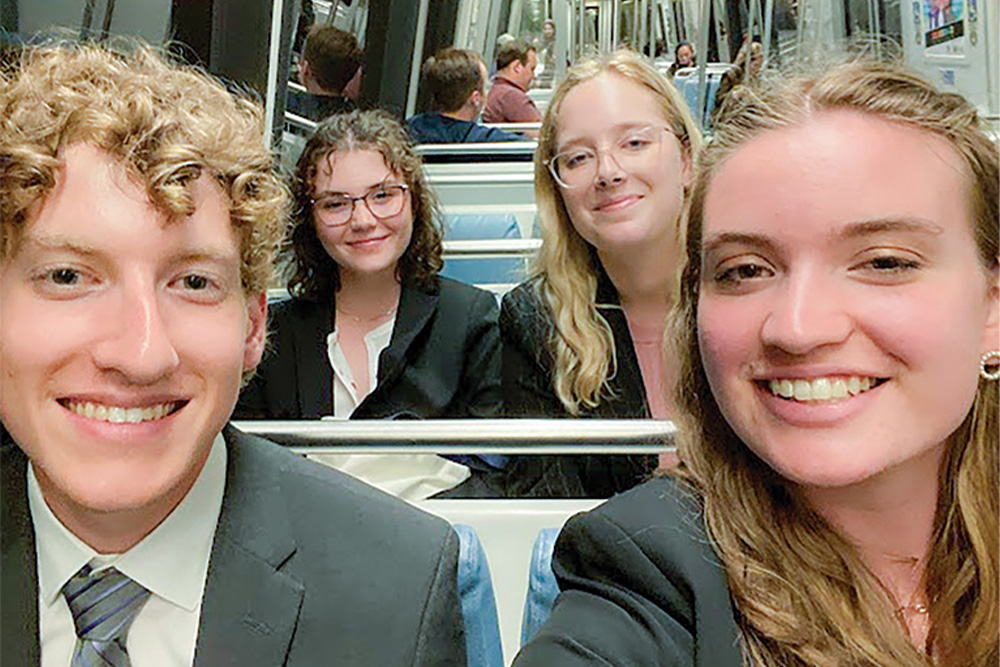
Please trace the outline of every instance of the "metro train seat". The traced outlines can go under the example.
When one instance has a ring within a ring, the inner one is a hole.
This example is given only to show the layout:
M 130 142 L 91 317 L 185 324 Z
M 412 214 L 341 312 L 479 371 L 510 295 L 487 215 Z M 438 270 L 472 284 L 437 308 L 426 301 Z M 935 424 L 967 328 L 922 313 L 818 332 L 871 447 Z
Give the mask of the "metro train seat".
M 453 529 L 459 538 L 460 548 L 457 577 L 458 589 L 464 624 L 468 664 L 485 667 L 503 667 L 503 656 L 498 617 L 492 579 L 485 551 L 474 529 L 466 524 L 453 524 Z
M 452 525 L 461 524 L 473 526 L 492 562 L 491 568 L 505 664 L 511 663 L 520 646 L 522 616 L 528 585 L 529 556 L 532 545 L 542 529 L 561 526 L 569 516 L 592 508 L 604 501 L 593 499 L 432 499 L 416 502 L 418 507 L 449 520 Z
M 499 257 L 485 259 L 463 258 L 450 258 L 445 260 L 441 275 L 474 285 L 519 283 L 524 280 L 526 273 L 526 259 L 517 257 Z M 471 240 L 516 239 L 522 238 L 517 219 L 514 214 L 482 214 L 461 213 L 457 214 L 444 214 L 444 240 Z
M 721 80 L 721 72 L 710 69 L 706 71 L 706 92 L 704 113 L 698 114 L 698 81 L 697 70 L 683 70 L 674 77 L 674 85 L 684 97 L 693 115 L 703 129 L 708 126 L 715 103 L 715 96 Z
M 521 625 L 521 646 L 531 641 L 548 618 L 559 592 L 559 588 L 552 570 L 552 560 L 555 543 L 560 532 L 560 528 L 544 528 L 539 531 L 532 548 L 528 578 L 528 585 Z

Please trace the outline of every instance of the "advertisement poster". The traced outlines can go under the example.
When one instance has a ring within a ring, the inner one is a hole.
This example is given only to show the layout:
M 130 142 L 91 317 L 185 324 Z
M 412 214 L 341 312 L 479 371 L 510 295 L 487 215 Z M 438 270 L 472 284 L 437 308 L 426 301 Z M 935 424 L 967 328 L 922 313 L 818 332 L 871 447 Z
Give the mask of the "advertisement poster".
M 962 47 L 963 43 L 964 29 L 963 13 L 965 0 L 923 0 L 924 18 L 927 27 L 924 46 L 928 55 L 961 55 L 963 51 Z

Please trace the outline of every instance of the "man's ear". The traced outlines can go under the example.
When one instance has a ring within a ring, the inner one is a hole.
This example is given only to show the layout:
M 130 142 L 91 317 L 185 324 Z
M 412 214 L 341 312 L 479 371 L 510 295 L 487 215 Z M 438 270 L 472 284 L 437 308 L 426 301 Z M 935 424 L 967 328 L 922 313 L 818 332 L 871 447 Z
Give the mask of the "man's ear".
M 484 102 L 484 97 L 483 92 L 478 89 L 472 91 L 467 99 L 467 104 L 478 110 L 483 106 Z
M 256 368 L 262 358 L 265 347 L 267 330 L 267 297 L 265 292 L 247 297 L 248 316 L 244 352 L 243 368 L 244 372 L 250 371 Z
M 297 69 L 298 73 L 299 83 L 304 86 L 306 85 L 306 80 L 309 75 L 309 66 L 308 62 L 304 57 L 300 57 L 297 64 Z

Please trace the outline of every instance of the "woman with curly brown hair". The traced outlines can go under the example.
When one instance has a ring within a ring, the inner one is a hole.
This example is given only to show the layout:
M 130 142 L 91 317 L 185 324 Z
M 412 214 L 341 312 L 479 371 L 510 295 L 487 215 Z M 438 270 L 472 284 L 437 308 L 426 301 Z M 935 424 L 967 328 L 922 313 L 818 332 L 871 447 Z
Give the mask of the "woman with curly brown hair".
M 675 478 L 656 479 L 568 523 L 556 547 L 554 569 L 563 592 L 547 627 L 517 661 L 518 666 L 600 665 L 993 667 L 1000 658 L 1000 515 L 998 468 L 998 379 L 1000 375 L 1000 268 L 998 264 L 998 153 L 971 105 L 955 94 L 942 93 L 901 66 L 860 61 L 841 65 L 811 77 L 796 77 L 733 90 L 714 138 L 700 157 L 688 221 L 679 297 L 670 328 L 682 366 L 676 393 L 680 464 Z
M 335 115 L 319 125 L 297 163 L 293 189 L 296 205 L 291 247 L 294 272 L 288 285 L 292 298 L 271 308 L 271 350 L 242 396 L 236 412 L 240 418 L 307 419 L 328 416 L 345 419 L 490 417 L 500 412 L 499 375 L 500 349 L 495 296 L 487 292 L 440 276 L 442 247 L 437 205 L 404 129 L 392 116 L 379 110 Z

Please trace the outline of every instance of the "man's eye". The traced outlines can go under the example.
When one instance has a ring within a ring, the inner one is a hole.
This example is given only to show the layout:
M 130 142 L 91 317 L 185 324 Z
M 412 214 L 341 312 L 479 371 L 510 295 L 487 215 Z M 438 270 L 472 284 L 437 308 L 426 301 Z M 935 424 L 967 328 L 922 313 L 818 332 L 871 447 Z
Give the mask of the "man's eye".
M 183 277 L 183 284 L 186 289 L 197 291 L 206 290 L 209 286 L 209 280 L 204 276 L 194 274 Z
M 60 268 L 50 271 L 48 276 L 53 284 L 68 286 L 77 284 L 80 280 L 80 275 L 79 271 L 68 268 Z

